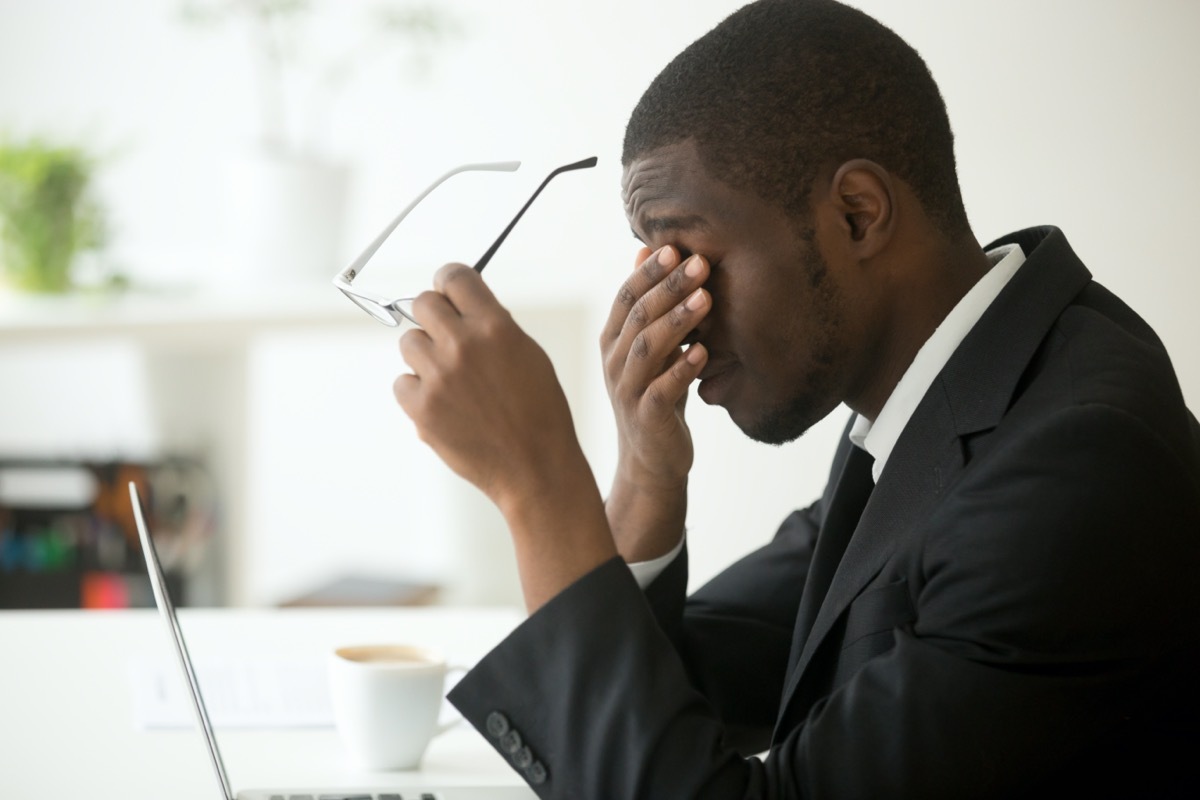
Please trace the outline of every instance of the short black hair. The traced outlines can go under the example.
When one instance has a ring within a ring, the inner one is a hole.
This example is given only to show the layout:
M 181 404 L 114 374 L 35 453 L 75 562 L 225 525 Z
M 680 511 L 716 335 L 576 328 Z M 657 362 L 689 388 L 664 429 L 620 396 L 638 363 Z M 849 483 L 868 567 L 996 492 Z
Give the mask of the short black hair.
M 952 133 L 942 96 L 921 56 L 890 29 L 860 11 L 831 0 L 760 0 L 741 8 L 674 58 L 649 86 L 632 113 L 625 136 L 622 160 L 624 165 L 653 150 L 694 137 L 702 161 L 712 177 L 776 203 L 799 220 L 807 219 L 811 185 L 819 169 L 857 158 L 871 159 L 907 182 L 941 232 L 952 237 L 969 231 L 956 173 Z

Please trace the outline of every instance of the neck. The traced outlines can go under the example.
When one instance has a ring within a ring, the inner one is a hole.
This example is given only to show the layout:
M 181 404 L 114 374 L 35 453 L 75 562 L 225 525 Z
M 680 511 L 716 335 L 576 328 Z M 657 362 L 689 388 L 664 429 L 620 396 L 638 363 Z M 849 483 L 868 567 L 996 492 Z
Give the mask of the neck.
M 937 236 L 917 237 L 920 245 L 910 249 L 889 285 L 883 288 L 887 295 L 880 304 L 882 311 L 873 341 L 875 346 L 869 357 L 869 372 L 861 383 L 862 390 L 847 400 L 847 406 L 873 422 L 918 352 L 954 307 L 990 268 L 990 262 L 973 235 L 967 234 L 950 242 Z

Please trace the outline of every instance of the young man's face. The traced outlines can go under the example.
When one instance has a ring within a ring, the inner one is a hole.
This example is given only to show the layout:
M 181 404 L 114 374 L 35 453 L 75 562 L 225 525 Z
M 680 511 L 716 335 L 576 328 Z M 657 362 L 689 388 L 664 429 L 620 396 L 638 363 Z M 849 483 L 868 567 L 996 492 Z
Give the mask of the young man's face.
M 738 190 L 709 177 L 691 139 L 650 152 L 630 163 L 623 173 L 625 209 L 635 235 L 653 249 L 673 244 L 684 258 L 694 253 L 706 257 L 712 269 L 705 287 L 712 295 L 712 310 L 687 340 L 702 342 L 711 355 L 700 377 L 699 395 L 705 402 L 725 407 L 733 421 L 752 439 L 778 444 L 798 437 L 845 398 L 856 358 L 851 337 L 855 316 L 863 313 L 855 305 L 841 265 L 825 263 L 816 232 L 805 231 L 779 207 L 751 193 Z

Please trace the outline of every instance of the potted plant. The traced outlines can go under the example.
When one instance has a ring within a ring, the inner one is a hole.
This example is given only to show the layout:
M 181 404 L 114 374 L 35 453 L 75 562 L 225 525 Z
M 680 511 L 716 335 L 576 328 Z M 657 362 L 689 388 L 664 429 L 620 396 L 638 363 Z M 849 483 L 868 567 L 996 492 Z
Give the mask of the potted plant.
M 72 287 L 72 270 L 80 253 L 102 247 L 106 230 L 104 211 L 90 192 L 95 162 L 90 156 L 78 148 L 52 145 L 35 139 L 21 143 L 0 140 L 0 270 L 6 282 L 19 290 L 48 293 L 65 291 Z
M 231 254 L 225 276 L 237 286 L 251 280 L 275 282 L 281 278 L 328 278 L 341 265 L 336 262 L 349 179 L 349 165 L 330 155 L 323 139 L 325 123 L 340 91 L 376 57 L 405 51 L 417 73 L 442 39 L 458 30 L 455 22 L 431 3 L 413 5 L 379 2 L 364 6 L 364 38 L 338 52 L 323 46 L 320 5 L 310 0 L 182 0 L 179 7 L 184 21 L 203 28 L 235 23 L 249 32 L 254 54 L 254 78 L 259 116 L 257 146 L 230 159 L 226 177 L 225 231 Z

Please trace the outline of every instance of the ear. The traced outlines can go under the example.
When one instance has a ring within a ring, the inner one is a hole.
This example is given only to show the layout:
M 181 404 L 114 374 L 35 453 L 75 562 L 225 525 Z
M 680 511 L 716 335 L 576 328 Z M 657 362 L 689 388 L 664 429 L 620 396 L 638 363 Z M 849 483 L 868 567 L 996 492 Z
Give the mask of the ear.
M 837 168 L 830 184 L 831 199 L 839 217 L 842 229 L 861 258 L 869 257 L 882 250 L 893 234 L 895 220 L 894 205 L 896 195 L 892 176 L 878 164 L 866 159 L 852 159 Z

